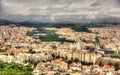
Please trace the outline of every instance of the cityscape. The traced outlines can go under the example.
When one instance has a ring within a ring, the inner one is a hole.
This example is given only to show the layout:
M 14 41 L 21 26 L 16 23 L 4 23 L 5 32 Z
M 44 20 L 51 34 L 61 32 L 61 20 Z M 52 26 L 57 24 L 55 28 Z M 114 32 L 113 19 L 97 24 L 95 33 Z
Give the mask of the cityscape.
M 31 74 L 36 75 L 101 75 L 119 75 L 120 61 L 120 46 L 119 39 L 120 35 L 119 30 L 120 26 L 119 25 L 113 26 L 115 25 L 105 25 L 100 27 L 96 26 L 89 27 L 77 26 L 77 30 L 76 27 L 72 28 L 73 24 L 69 24 L 69 27 L 65 27 L 61 25 L 61 28 L 59 28 L 55 25 L 48 27 L 38 28 L 22 26 L 18 26 L 14 24 L 10 24 L 5 26 L 0 26 L 0 60 L 1 62 L 12 63 L 16 63 L 24 65 L 31 65 Z M 4 75 L 4 72 L 1 71 L 0 74 Z M 23 74 L 28 75 L 25 71 Z M 78 28 L 82 29 L 78 31 L 77 32 Z M 23 73 L 17 73 L 21 75 Z M 3 65 L 0 65 L 0 69 L 1 67 Z
M 0 0 L 0 75 L 120 75 L 120 0 Z

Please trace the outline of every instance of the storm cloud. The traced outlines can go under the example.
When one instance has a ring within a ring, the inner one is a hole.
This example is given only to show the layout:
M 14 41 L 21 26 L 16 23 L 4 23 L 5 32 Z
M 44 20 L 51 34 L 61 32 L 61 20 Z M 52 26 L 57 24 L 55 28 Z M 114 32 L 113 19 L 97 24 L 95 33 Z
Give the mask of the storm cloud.
M 61 22 L 80 22 L 84 23 L 99 22 L 115 22 L 120 23 L 119 21 L 120 19 L 120 0 L 0 0 L 0 19 L 5 19 L 18 22 L 28 21 L 35 22 L 56 22 L 54 23 Z

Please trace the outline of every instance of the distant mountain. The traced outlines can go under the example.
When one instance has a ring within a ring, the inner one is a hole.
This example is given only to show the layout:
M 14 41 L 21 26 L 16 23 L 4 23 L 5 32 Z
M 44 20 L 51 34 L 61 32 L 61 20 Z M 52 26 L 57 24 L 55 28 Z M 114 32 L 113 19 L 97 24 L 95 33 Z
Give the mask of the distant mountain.
M 18 26 L 22 26 L 33 27 L 43 27 L 48 25 L 49 24 L 51 23 L 43 23 L 31 22 L 27 21 L 23 22 L 13 22 L 8 20 L 0 19 L 0 25 L 4 25 L 15 24 Z
M 87 27 L 96 26 L 101 27 L 99 26 L 113 25 L 120 25 L 119 23 L 106 23 L 108 22 L 104 23 L 106 22 L 102 23 L 95 23 L 95 22 L 87 24 L 88 23 L 84 24 L 86 23 L 51 23 L 37 22 L 32 22 L 28 21 L 20 22 L 15 22 L 3 19 L 0 19 L 0 25 L 4 25 L 15 24 L 18 26 L 22 26 L 33 27 L 38 27 L 36 28 L 41 27 L 54 27 L 58 28 L 69 27 L 77 27 L 81 26 L 85 27 L 83 26 Z
M 48 25 L 50 23 L 39 23 L 26 21 L 24 22 L 18 22 L 17 24 L 29 27 L 44 27 Z
M 0 19 L 0 25 L 2 25 L 13 24 L 14 22 L 8 20 L 2 19 Z

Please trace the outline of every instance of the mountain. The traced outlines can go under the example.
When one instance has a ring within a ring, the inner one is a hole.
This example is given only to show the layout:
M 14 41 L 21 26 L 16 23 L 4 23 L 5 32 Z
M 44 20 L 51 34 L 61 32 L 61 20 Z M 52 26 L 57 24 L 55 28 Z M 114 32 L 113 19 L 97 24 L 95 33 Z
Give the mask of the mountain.
M 96 26 L 99 27 L 104 26 L 108 25 L 106 26 L 115 25 L 120 25 L 120 23 L 115 22 L 117 23 L 112 22 L 114 23 L 110 22 L 112 23 L 110 23 L 106 21 L 99 23 L 94 22 L 90 23 L 63 23 L 65 22 L 57 23 L 52 23 L 38 22 L 32 22 L 28 21 L 20 22 L 15 22 L 3 19 L 0 19 L 0 25 L 4 25 L 15 24 L 18 26 L 22 26 L 33 27 L 38 27 L 36 28 L 41 27 L 52 27 L 61 28 L 68 27 L 72 28 L 75 27 L 76 28 L 80 26 L 85 27 L 91 27 Z
M 7 20 L 3 19 L 0 19 L 0 25 L 2 25 L 13 24 L 15 22 Z

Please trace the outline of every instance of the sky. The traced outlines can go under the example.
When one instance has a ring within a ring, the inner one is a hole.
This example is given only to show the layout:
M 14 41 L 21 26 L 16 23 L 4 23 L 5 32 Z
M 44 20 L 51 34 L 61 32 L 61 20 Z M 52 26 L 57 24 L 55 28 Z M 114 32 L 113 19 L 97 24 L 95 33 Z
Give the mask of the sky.
M 17 22 L 31 21 L 32 22 L 53 22 L 55 23 L 64 22 L 73 23 L 71 22 L 80 23 L 91 23 L 108 22 L 113 23 L 111 22 L 119 23 L 120 17 L 120 0 L 0 0 L 0 19 L 4 19 Z

